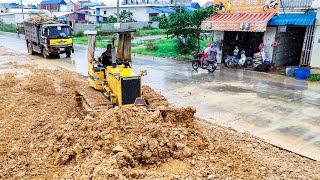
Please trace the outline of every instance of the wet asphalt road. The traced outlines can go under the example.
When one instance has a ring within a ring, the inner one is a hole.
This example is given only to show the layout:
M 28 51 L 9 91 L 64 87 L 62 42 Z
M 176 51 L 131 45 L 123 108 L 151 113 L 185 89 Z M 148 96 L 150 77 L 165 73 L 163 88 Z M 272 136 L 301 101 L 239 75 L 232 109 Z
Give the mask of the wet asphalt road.
M 243 70 L 221 69 L 212 74 L 204 70 L 197 72 L 192 71 L 191 64 L 186 62 L 138 56 L 133 56 L 133 66 L 136 72 L 142 69 L 148 71 L 148 75 L 143 78 L 144 83 L 153 87 L 165 95 L 171 103 L 177 106 L 193 106 L 197 108 L 197 116 L 211 122 L 230 127 L 242 132 L 248 132 L 272 144 L 308 157 L 320 161 L 320 84 L 309 84 L 303 81 L 297 81 L 291 78 L 276 75 L 272 75 Z M 70 58 L 53 59 L 45 60 L 39 56 L 35 58 L 41 61 L 46 61 L 46 63 L 59 66 L 86 75 L 86 47 L 75 45 L 75 54 Z M 19 40 L 15 34 L 0 33 L 0 45 L 21 53 L 27 53 L 25 42 L 22 36 Z M 97 54 L 102 53 L 99 49 Z

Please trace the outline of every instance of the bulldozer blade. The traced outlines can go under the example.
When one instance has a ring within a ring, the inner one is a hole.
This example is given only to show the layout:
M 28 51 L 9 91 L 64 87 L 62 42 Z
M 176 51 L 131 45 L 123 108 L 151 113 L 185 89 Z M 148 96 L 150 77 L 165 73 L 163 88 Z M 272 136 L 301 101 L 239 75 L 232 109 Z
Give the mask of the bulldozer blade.
M 134 104 L 134 105 L 139 106 L 147 106 L 147 102 L 142 98 L 136 98 Z
M 96 90 L 90 87 L 91 88 L 86 88 L 77 90 L 75 93 L 76 99 L 78 103 L 78 105 L 83 107 L 85 111 L 89 112 L 98 111 L 105 111 L 112 108 L 113 106 L 113 105 L 109 100 L 108 98 L 104 96 L 102 92 Z

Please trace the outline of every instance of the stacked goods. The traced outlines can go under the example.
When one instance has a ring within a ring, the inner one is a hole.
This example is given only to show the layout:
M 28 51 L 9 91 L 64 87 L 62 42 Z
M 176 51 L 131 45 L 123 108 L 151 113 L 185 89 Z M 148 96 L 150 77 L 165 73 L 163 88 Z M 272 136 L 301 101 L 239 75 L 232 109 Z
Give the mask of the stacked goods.
M 35 16 L 30 18 L 29 17 L 28 22 L 39 24 L 40 23 L 53 21 L 54 19 L 52 17 L 46 16 Z
M 254 54 L 253 60 L 256 62 L 258 61 L 262 61 L 262 53 L 260 52 L 258 52 Z

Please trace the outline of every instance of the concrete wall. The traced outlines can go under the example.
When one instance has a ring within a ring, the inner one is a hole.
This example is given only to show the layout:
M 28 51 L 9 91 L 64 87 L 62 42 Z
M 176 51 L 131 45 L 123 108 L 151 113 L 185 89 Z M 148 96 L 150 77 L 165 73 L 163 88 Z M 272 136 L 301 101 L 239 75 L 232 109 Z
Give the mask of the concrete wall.
M 214 31 L 213 34 L 213 42 L 214 42 L 218 43 L 218 47 L 217 58 L 218 63 L 221 63 L 222 61 L 223 54 L 222 49 L 222 44 L 224 37 L 224 31 Z
M 289 42 L 291 41 L 291 37 L 289 33 L 285 32 L 280 32 L 276 35 L 280 37 L 280 44 L 276 47 L 274 49 L 274 53 L 275 53 L 273 57 L 274 57 L 273 62 L 274 62 L 276 66 L 280 66 L 284 65 L 289 62 L 288 52 L 289 51 L 287 50 L 291 48 L 291 44 Z
M 267 29 L 265 33 L 264 32 L 264 37 L 263 41 L 265 46 L 265 51 L 267 58 L 269 58 L 270 61 L 273 62 L 273 55 L 274 49 L 272 45 L 272 42 L 275 40 L 277 29 L 276 27 L 267 27 Z
M 125 10 L 129 11 L 133 13 L 133 16 L 136 21 L 150 21 L 149 14 L 147 13 L 147 9 L 148 7 L 143 6 L 141 7 L 122 7 L 121 6 L 120 11 Z M 117 10 L 116 8 L 101 8 L 100 11 L 100 15 L 105 16 L 103 17 L 116 16 Z
M 146 22 L 134 22 L 130 23 L 121 23 L 121 28 L 126 29 L 132 28 L 133 29 L 151 28 L 159 28 L 159 22 L 150 22 L 152 23 Z M 100 27 L 103 29 L 113 29 L 114 25 L 114 24 L 79 24 L 75 23 L 73 27 L 74 31 L 81 31 L 90 30 L 94 30 L 97 28 L 95 27 Z
M 316 24 L 315 28 L 314 37 L 314 42 L 312 50 L 311 61 L 310 63 L 311 67 L 320 67 L 320 18 L 320 10 L 318 9 Z

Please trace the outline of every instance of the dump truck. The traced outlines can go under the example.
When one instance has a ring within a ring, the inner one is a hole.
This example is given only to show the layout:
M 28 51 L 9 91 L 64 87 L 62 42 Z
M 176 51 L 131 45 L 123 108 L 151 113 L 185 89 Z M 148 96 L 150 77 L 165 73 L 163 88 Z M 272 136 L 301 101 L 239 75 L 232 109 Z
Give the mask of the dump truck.
M 24 21 L 25 36 L 27 48 L 30 55 L 33 55 L 37 53 L 42 54 L 45 59 L 52 55 L 57 55 L 65 53 L 68 58 L 74 51 L 73 45 L 72 28 L 68 25 L 55 22 L 32 22 L 26 21 L 25 23 Z

